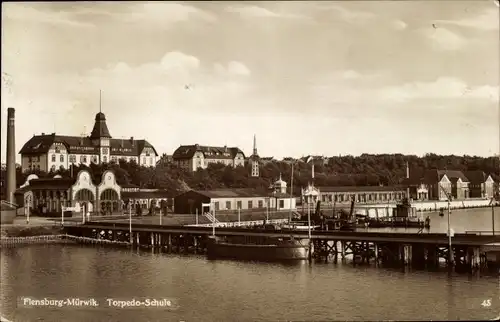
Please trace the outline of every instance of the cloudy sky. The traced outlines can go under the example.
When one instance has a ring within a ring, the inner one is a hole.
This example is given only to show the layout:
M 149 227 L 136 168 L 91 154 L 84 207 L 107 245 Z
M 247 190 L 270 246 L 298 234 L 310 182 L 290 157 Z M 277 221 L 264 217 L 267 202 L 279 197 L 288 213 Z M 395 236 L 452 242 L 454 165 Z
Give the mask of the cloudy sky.
M 499 151 L 499 9 L 492 0 L 476 1 L 217 2 L 35 3 L 2 3 L 2 130 L 4 134 L 7 107 L 16 107 L 17 151 L 34 134 L 53 132 L 77 136 L 91 131 L 95 115 L 99 110 L 99 90 L 102 90 L 102 110 L 106 115 L 111 135 L 116 138 L 144 138 L 154 144 L 159 153 L 172 153 L 180 144 L 190 144 L 238 146 L 250 155 L 255 133 L 260 155 L 280 157 L 312 154 L 327 155 L 373 153 L 400 153 L 421 155 L 427 153 L 493 155 Z M 5 136 L 1 135 L 2 160 L 5 160 Z

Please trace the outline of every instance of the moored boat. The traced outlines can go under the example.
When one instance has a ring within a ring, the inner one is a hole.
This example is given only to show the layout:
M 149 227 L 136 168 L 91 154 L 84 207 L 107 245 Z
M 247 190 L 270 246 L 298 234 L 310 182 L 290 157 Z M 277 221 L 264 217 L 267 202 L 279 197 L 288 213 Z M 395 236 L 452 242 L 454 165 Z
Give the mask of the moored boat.
M 272 237 L 244 237 L 237 236 L 224 238 L 216 236 L 210 236 L 207 245 L 207 257 L 210 259 L 231 259 L 244 260 L 269 261 L 307 260 L 309 256 L 309 239 L 280 238 Z

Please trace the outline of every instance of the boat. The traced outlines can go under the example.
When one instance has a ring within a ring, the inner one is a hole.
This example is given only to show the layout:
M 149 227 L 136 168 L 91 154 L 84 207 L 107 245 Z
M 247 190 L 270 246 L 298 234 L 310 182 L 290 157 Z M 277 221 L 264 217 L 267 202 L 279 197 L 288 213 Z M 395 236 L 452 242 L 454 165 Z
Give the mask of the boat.
M 245 236 L 229 236 L 223 237 L 213 235 L 209 237 L 207 245 L 207 259 L 232 259 L 241 260 L 264 261 L 278 261 L 305 260 L 309 258 L 310 250 L 309 239 L 295 239 L 290 237 Z

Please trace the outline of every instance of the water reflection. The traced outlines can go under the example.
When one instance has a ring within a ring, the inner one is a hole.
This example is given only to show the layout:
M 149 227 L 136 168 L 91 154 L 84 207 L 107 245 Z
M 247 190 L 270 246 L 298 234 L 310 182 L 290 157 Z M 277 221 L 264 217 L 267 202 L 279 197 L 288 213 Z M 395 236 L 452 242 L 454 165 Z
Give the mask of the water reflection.
M 21 296 L 62 298 L 66 297 L 131 299 L 135 297 L 168 298 L 176 299 L 181 308 L 176 312 L 162 309 L 135 309 L 123 310 L 108 308 L 71 310 L 71 321 L 144 321 L 187 320 L 191 321 L 322 320 L 392 320 L 481 319 L 495 317 L 494 308 L 482 308 L 477 301 L 487 296 L 497 296 L 498 279 L 485 277 L 471 279 L 466 276 L 427 272 L 406 272 L 340 264 L 310 264 L 306 262 L 284 263 L 247 263 L 231 261 L 208 261 L 202 256 L 183 257 L 101 248 L 91 248 L 51 245 L 2 250 L 1 270 L 2 274 L 2 292 L 0 298 L 3 314 L 16 321 L 32 321 L 39 317 L 46 321 L 64 321 L 69 311 L 61 309 L 28 309 L 17 306 L 16 299 Z
M 265 263 L 206 260 L 204 256 L 174 256 L 134 250 L 51 245 L 1 249 L 1 286 L 0 302 L 3 315 L 14 321 L 150 321 L 236 321 L 317 320 L 477 320 L 494 318 L 500 312 L 499 281 L 497 277 L 475 277 L 437 272 L 379 269 L 373 267 L 326 263 L 309 263 L 305 261 L 290 263 Z M 70 297 L 95 298 L 103 301 L 107 298 L 129 299 L 142 297 L 159 298 L 170 298 L 178 301 L 180 308 L 176 312 L 158 308 L 122 310 L 103 306 L 97 309 L 28 309 L 18 305 L 17 300 L 20 296 L 61 298 Z M 491 221 L 491 210 L 477 209 L 471 211 L 472 216 L 467 217 L 462 210 L 453 210 L 452 225 L 456 232 L 467 230 L 487 230 Z M 438 220 L 447 221 L 435 215 L 432 229 L 440 229 L 441 225 Z M 481 307 L 482 300 L 493 298 L 492 307 Z

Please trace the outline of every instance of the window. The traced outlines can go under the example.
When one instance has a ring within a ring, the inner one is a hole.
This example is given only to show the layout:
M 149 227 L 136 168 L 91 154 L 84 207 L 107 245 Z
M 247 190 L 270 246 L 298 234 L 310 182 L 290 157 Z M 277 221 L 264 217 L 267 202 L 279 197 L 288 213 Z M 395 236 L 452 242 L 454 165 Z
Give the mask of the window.
M 52 162 L 56 162 L 56 156 L 54 153 L 51 157 Z
M 263 208 L 263 201 L 262 200 L 258 200 L 258 208 Z
M 83 160 L 83 163 L 87 163 L 87 157 L 86 156 L 82 156 Z
M 92 156 L 92 161 L 93 163 L 97 163 L 97 156 Z
M 51 170 L 51 172 L 55 172 L 56 168 L 56 166 L 54 165 L 52 165 Z
M 60 155 L 60 162 L 64 162 L 64 155 Z
M 231 209 L 231 202 L 230 201 L 226 201 L 226 209 L 229 210 Z
M 219 211 L 219 202 L 215 202 L 214 204 L 216 212 L 218 209 Z
M 106 163 L 107 163 L 107 156 L 103 156 L 103 162 Z
M 284 208 L 284 200 L 279 200 L 279 208 L 282 209 Z
M 55 148 L 55 152 L 58 153 L 60 153 L 60 147 L 56 146 Z
M 250 201 L 248 201 L 248 209 L 252 209 L 253 207 L 253 203 L 250 199 Z M 241 203 L 240 201 L 239 203 Z
M 109 150 L 108 152 L 108 148 L 103 148 L 102 151 L 103 154 L 108 154 Z

